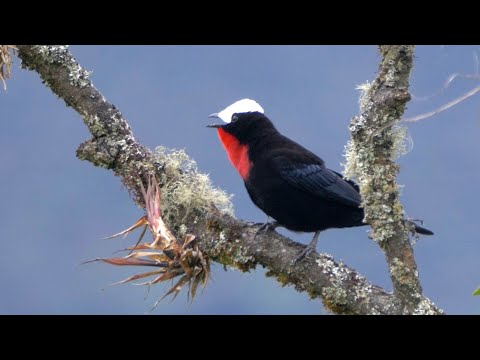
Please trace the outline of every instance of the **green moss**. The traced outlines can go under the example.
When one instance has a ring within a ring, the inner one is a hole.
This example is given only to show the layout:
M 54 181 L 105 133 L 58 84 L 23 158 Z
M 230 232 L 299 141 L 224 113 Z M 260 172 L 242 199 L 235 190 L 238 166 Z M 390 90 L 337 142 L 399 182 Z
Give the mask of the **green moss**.
M 341 288 L 331 287 L 326 287 L 322 289 L 322 302 L 326 309 L 334 313 L 338 314 L 342 314 L 349 315 L 354 313 L 349 310 L 347 299 L 347 294 L 345 290 Z
M 274 278 L 280 283 L 282 287 L 284 287 L 288 285 L 291 285 L 292 283 L 290 279 L 288 274 L 281 272 L 277 272 L 271 269 L 270 269 L 266 272 L 265 276 Z
M 290 285 L 293 285 L 295 290 L 299 292 L 305 292 L 309 295 L 310 299 L 315 299 L 321 297 L 321 295 L 314 286 L 310 285 L 307 279 L 303 279 L 302 281 L 298 282 L 292 279 L 291 274 L 281 271 L 270 269 L 266 272 L 266 276 L 269 277 L 275 278 L 281 285 L 283 287 Z

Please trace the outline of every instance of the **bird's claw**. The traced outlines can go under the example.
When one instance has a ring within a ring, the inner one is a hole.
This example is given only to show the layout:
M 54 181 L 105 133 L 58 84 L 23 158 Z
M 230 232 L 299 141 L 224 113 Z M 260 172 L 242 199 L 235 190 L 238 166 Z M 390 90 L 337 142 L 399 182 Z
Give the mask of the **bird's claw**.
M 270 222 L 267 222 L 261 225 L 257 231 L 257 233 L 260 232 L 266 232 L 275 230 L 279 225 L 278 222 L 274 221 Z
M 309 244 L 303 249 L 302 249 L 297 257 L 293 262 L 294 265 L 298 264 L 301 261 L 307 256 L 314 252 L 315 252 L 315 247 L 317 246 L 310 244 Z
M 254 239 L 256 239 L 257 235 L 271 231 L 273 231 L 279 226 L 278 222 L 275 221 L 269 222 L 268 221 L 264 223 L 259 227 L 254 236 Z
M 308 255 L 309 255 L 313 252 L 315 252 L 320 232 L 321 231 L 317 231 L 309 244 L 299 253 L 299 255 L 293 262 L 294 265 L 298 263 Z

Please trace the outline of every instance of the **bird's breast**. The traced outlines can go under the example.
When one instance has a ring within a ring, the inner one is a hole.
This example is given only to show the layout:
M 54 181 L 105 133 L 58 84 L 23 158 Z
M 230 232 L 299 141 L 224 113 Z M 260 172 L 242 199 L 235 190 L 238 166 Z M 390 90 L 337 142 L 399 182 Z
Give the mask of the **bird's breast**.
M 217 131 L 220 139 L 227 153 L 229 159 L 232 164 L 239 173 L 241 177 L 245 180 L 249 177 L 250 171 L 253 165 L 249 158 L 248 151 L 248 145 L 241 144 L 236 137 L 221 128 L 218 128 Z

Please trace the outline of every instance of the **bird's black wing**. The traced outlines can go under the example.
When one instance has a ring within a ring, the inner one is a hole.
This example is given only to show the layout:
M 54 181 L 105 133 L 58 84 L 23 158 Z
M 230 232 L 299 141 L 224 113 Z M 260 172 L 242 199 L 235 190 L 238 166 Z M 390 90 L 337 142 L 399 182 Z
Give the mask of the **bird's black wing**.
M 342 174 L 332 170 L 334 173 L 341 177 L 342 177 L 342 179 L 348 183 L 358 192 L 360 192 L 360 189 L 357 183 L 356 183 L 352 180 L 343 178 L 343 176 Z
M 273 166 L 284 180 L 288 182 L 290 185 L 326 200 L 337 202 L 348 206 L 359 207 L 361 203 L 361 198 L 358 190 L 358 185 L 352 182 L 348 182 L 339 174 L 325 167 L 323 163 L 313 162 L 288 156 L 275 156 L 272 161 Z

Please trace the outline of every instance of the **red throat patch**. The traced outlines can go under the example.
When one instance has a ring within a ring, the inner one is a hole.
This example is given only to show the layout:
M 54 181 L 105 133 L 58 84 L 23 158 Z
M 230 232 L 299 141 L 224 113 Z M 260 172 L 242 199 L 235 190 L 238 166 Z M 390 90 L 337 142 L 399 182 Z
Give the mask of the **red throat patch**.
M 246 180 L 253 165 L 249 159 L 248 154 L 248 145 L 243 145 L 232 135 L 227 132 L 221 128 L 218 128 L 217 131 L 220 139 L 226 151 L 230 161 L 235 168 L 243 179 Z

